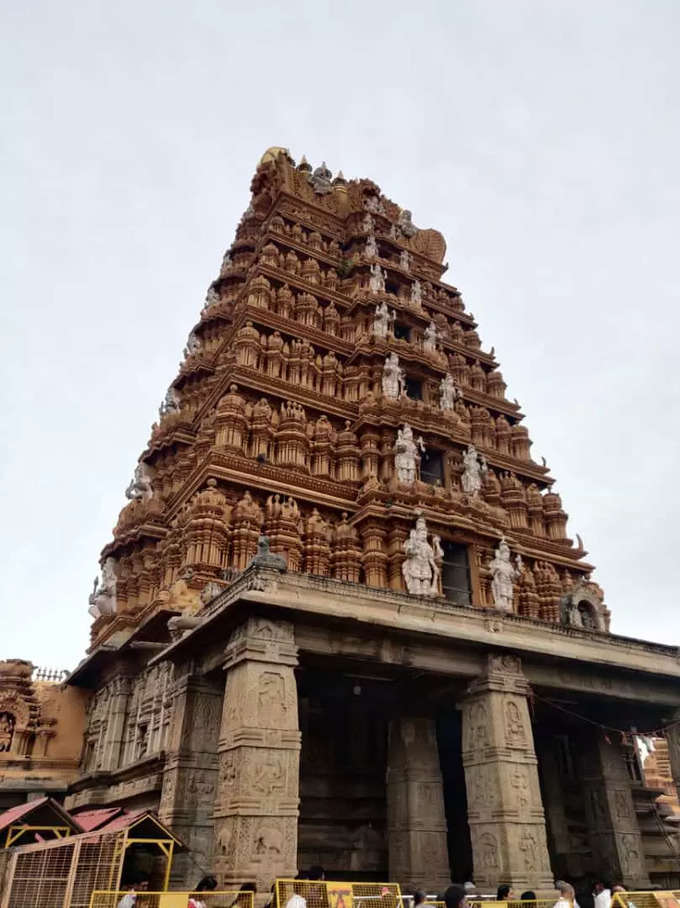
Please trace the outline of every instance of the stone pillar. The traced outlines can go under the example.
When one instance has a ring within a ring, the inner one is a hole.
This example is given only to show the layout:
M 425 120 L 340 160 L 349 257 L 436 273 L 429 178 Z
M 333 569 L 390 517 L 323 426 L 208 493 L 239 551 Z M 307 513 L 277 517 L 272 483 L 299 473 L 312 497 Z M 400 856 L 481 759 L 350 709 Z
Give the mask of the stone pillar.
M 649 889 L 650 881 L 646 867 L 642 839 L 635 811 L 631 788 L 631 781 L 620 744 L 605 739 L 603 733 L 594 730 L 588 737 L 584 736 L 578 749 L 579 773 L 583 786 L 589 839 L 598 873 L 607 878 L 621 882 L 629 889 Z
M 218 781 L 215 808 L 215 872 L 222 887 L 231 888 L 249 880 L 256 881 L 260 893 L 267 892 L 275 878 L 296 876 L 300 739 L 296 679 L 297 651 L 292 624 L 251 616 L 232 635 L 225 651 L 227 678 L 218 748 Z
M 159 812 L 160 819 L 168 824 L 188 846 L 196 863 L 192 864 L 185 854 L 178 854 L 173 862 L 172 881 L 177 886 L 190 886 L 197 876 L 197 864 L 207 872 L 212 871 L 213 849 L 213 814 L 217 776 L 217 746 L 224 685 L 185 673 L 173 686 L 172 717 L 168 734 L 167 751 Z
M 98 770 L 113 771 L 119 768 L 121 759 L 128 705 L 132 688 L 132 679 L 125 675 L 118 675 L 107 684 L 108 701 L 103 723 L 101 752 L 98 758 L 96 767 Z
M 676 724 L 670 725 L 665 732 L 668 748 L 670 767 L 673 781 L 680 799 L 680 710 L 673 715 L 673 720 Z
M 488 658 L 485 673 L 470 685 L 463 707 L 463 755 L 475 881 L 484 891 L 506 882 L 518 891 L 531 887 L 535 890 L 554 888 L 547 846 L 545 824 L 527 698 L 529 688 L 518 657 L 492 654 Z
M 447 828 L 444 805 L 442 781 L 434 720 L 425 718 L 399 718 L 390 722 L 387 779 L 387 819 L 389 854 L 389 879 L 399 880 L 404 885 L 442 892 L 451 883 L 447 844 Z

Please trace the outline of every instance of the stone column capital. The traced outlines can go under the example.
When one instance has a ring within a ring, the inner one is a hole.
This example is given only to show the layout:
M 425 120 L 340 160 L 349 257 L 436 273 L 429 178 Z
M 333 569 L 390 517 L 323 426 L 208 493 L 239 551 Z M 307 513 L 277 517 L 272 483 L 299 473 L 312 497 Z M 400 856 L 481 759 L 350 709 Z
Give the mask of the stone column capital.
M 483 692 L 495 691 L 503 693 L 514 693 L 526 696 L 531 692 L 529 683 L 522 669 L 521 658 L 512 654 L 503 653 L 504 652 L 488 653 L 482 673 L 469 684 L 467 692 L 469 697 Z
M 289 622 L 272 620 L 257 616 L 252 616 L 234 630 L 225 649 L 224 669 L 230 669 L 244 661 L 256 661 L 296 667 L 298 663 L 293 624 Z

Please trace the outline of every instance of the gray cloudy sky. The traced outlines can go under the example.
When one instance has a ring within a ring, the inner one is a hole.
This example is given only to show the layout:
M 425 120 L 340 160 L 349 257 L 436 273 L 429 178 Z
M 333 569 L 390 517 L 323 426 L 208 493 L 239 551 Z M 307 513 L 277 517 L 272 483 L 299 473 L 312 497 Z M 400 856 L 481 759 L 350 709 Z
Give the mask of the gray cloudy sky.
M 495 346 L 509 389 L 525 409 L 537 460 L 545 454 L 570 517 L 569 529 L 582 535 L 620 633 L 680 644 L 676 567 L 678 563 L 678 311 L 680 7 L 670 0 L 370 2 L 216 2 L 216 0 L 3 3 L 0 78 L 5 88 L 2 124 L 0 234 L 2 290 L 2 501 L 0 654 L 72 668 L 88 641 L 87 601 L 101 546 L 108 541 L 133 470 L 191 327 L 248 198 L 249 181 L 262 151 L 276 143 L 351 177 L 371 176 L 389 197 L 411 210 L 418 226 L 440 228 L 448 242 L 449 275 L 478 319 L 484 347 Z

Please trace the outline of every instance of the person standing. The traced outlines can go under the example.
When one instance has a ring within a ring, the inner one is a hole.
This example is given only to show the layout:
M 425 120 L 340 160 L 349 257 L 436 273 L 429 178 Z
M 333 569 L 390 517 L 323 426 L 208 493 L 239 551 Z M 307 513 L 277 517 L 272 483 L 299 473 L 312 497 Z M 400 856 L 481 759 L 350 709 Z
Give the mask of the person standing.
M 611 898 L 611 889 L 601 880 L 596 880 L 593 888 L 594 908 L 610 908 Z

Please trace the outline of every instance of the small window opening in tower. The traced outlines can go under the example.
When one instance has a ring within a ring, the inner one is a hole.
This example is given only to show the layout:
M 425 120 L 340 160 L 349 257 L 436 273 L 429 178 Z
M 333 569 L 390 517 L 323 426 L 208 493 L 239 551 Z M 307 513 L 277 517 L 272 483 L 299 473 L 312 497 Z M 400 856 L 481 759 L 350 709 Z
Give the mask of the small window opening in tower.
M 399 286 L 397 283 L 390 281 L 386 281 L 385 286 L 385 291 L 390 294 L 397 296 L 399 295 Z
M 411 331 L 410 327 L 402 323 L 395 322 L 393 328 L 395 338 L 398 339 L 403 340 L 408 342 L 410 339 Z
M 441 545 L 444 553 L 442 565 L 442 585 L 444 597 L 456 605 L 471 605 L 471 593 L 469 569 L 467 546 L 462 544 L 442 539 Z
M 577 607 L 580 614 L 582 625 L 584 628 L 596 630 L 597 628 L 597 624 L 591 603 L 582 600 Z
M 420 472 L 422 481 L 431 485 L 444 485 L 444 474 L 443 451 L 428 448 L 421 458 L 421 467 Z
M 413 400 L 422 400 L 422 394 L 423 388 L 422 381 L 407 376 L 405 380 L 405 387 L 407 396 Z

